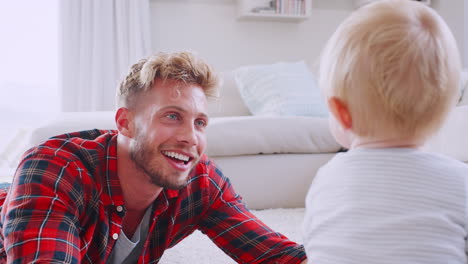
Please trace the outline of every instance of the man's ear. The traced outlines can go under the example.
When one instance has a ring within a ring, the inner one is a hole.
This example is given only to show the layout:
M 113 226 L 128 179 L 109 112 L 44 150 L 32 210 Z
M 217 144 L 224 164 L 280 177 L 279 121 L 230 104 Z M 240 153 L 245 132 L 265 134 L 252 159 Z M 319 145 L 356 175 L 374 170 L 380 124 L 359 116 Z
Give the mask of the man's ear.
M 128 108 L 122 107 L 117 110 L 115 117 L 116 126 L 120 134 L 121 134 L 127 137 L 132 138 L 134 135 L 134 121 L 133 119 L 134 115 Z
M 344 102 L 340 99 L 336 97 L 330 97 L 328 100 L 328 106 L 332 114 L 339 124 L 345 129 L 351 129 L 352 127 L 352 118 L 350 114 L 349 110 L 345 102 Z

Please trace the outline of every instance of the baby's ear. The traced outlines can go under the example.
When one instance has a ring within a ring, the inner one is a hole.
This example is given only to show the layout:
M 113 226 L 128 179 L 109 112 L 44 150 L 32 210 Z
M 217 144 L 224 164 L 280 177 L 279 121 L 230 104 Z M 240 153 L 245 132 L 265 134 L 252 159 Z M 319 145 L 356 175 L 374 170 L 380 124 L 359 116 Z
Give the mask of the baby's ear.
M 134 123 L 133 116 L 132 112 L 128 109 L 124 107 L 117 109 L 117 111 L 115 117 L 116 126 L 120 134 L 124 135 L 129 138 L 132 138 L 134 133 Z
M 328 100 L 328 106 L 332 114 L 339 124 L 345 129 L 351 129 L 352 127 L 352 120 L 347 104 L 340 99 L 336 97 L 330 97 Z

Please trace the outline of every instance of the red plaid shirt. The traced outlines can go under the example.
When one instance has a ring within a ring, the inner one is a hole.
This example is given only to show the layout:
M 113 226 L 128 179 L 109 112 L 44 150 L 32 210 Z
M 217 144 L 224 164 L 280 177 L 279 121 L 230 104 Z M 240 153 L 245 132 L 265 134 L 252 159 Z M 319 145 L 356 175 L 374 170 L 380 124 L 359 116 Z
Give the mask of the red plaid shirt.
M 0 196 L 0 202 L 3 206 L 0 215 L 0 262 L 17 263 L 43 262 L 64 263 L 106 263 L 116 241 L 116 234 L 120 234 L 125 210 L 118 211 L 124 204 L 120 183 L 117 173 L 116 144 L 117 132 L 111 131 L 90 130 L 57 136 L 27 152 L 19 166 L 8 194 L 4 193 Z M 248 211 L 243 204 L 240 196 L 235 193 L 229 181 L 210 159 L 204 156 L 191 175 L 187 186 L 179 191 L 164 189 L 154 202 L 149 234 L 138 263 L 158 263 L 165 249 L 170 248 L 197 229 L 209 236 L 211 240 L 238 263 L 300 263 L 306 257 L 302 246 L 290 241 L 282 235 L 273 231 Z

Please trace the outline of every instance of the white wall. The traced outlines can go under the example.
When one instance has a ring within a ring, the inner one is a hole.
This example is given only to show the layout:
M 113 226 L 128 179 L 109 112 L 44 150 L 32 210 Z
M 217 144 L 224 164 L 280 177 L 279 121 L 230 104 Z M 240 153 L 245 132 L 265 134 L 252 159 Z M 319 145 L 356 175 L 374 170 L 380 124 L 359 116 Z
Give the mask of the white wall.
M 194 51 L 204 58 L 218 70 L 222 71 L 233 69 L 242 65 L 265 63 L 271 63 L 282 60 L 306 60 L 311 66 L 316 62 L 322 47 L 338 25 L 353 9 L 352 0 L 312 0 L 312 10 L 310 19 L 299 23 L 270 22 L 266 21 L 241 21 L 237 20 L 236 0 L 151 0 L 151 15 L 152 45 L 154 51 L 173 51 L 187 49 Z M 452 30 L 463 54 L 464 41 L 468 37 L 464 25 L 464 0 L 432 0 L 434 8 L 440 13 Z M 464 56 L 468 57 L 465 51 Z
M 153 0 L 151 4 L 152 34 L 153 51 L 170 51 L 188 49 L 195 51 L 204 58 L 218 70 L 226 70 L 233 69 L 241 65 L 275 62 L 281 60 L 299 60 L 304 59 L 312 64 L 317 57 L 320 50 L 335 28 L 349 13 L 352 7 L 351 0 L 313 0 L 313 10 L 310 19 L 302 23 L 253 21 L 238 21 L 235 0 Z
M 457 42 L 462 58 L 466 68 L 468 64 L 466 60 L 468 49 L 465 40 L 468 36 L 467 32 L 465 28 L 467 18 L 465 18 L 464 13 L 468 14 L 465 3 L 468 0 L 432 0 L 432 5 L 435 10 L 441 15 L 448 25 L 452 31 Z

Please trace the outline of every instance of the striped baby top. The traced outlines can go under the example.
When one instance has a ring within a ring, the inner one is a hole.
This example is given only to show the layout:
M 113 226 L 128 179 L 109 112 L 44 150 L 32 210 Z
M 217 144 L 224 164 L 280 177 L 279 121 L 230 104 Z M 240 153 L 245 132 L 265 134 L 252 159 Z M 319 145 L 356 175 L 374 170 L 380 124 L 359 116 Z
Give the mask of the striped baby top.
M 337 155 L 319 170 L 309 190 L 306 200 L 306 211 L 303 228 L 304 234 L 304 243 L 309 263 L 320 264 L 360 264 L 364 263 L 381 264 L 409 263 L 444 264 L 467 263 L 466 249 L 467 229 L 467 189 L 468 165 L 445 156 L 414 149 L 395 148 L 391 149 L 355 149 Z

